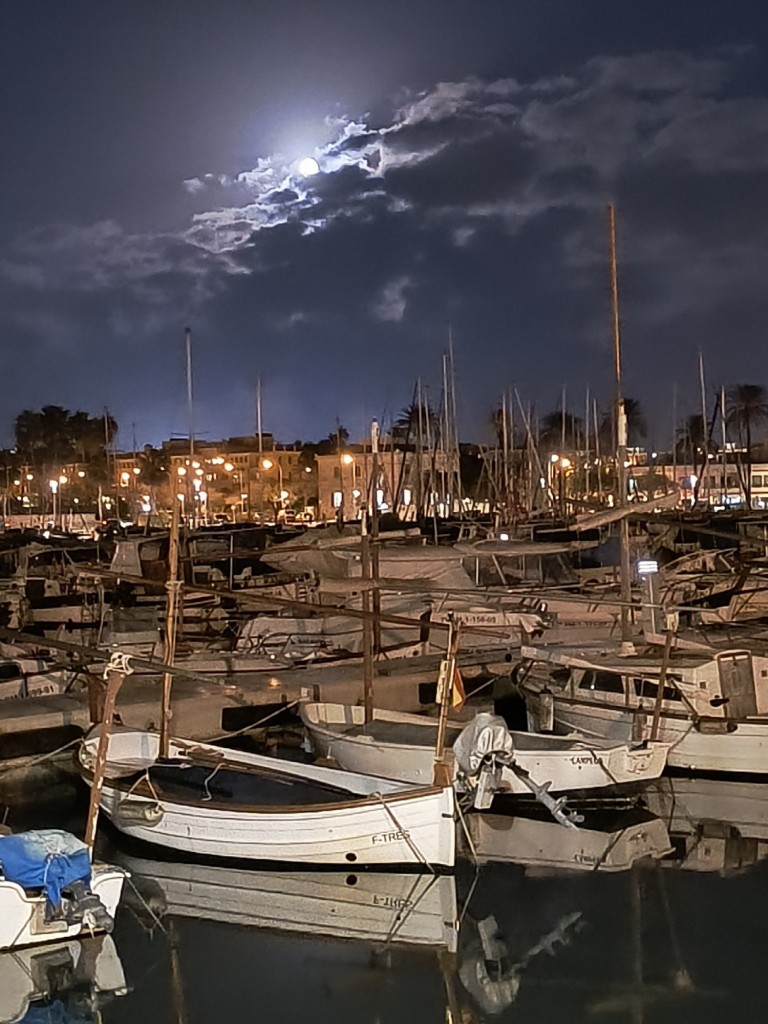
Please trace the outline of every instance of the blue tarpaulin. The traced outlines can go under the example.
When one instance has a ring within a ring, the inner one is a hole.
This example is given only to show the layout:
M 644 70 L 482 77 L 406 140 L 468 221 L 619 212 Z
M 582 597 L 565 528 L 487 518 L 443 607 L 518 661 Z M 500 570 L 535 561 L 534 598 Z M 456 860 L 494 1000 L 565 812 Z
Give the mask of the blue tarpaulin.
M 56 909 L 61 906 L 61 889 L 76 881 L 82 881 L 89 885 L 91 877 L 91 865 L 87 847 L 72 834 L 61 830 L 49 829 L 32 831 L 0 837 L 0 870 L 5 878 L 16 883 L 26 889 L 44 889 L 49 904 Z

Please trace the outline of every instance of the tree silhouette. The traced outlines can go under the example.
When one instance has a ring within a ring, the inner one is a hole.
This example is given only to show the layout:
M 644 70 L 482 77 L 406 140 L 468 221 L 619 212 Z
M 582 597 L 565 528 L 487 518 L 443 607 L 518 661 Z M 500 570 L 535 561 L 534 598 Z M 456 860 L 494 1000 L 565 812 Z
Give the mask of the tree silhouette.
M 547 451 L 555 451 L 564 446 L 566 450 L 575 450 L 579 448 L 584 429 L 582 419 L 567 411 L 555 410 L 542 417 L 539 427 L 539 442 L 542 448 Z
M 434 438 L 438 420 L 436 413 L 427 405 L 421 405 L 414 403 L 402 409 L 399 415 L 392 423 L 391 432 L 392 440 L 404 443 L 413 442 L 418 438 L 420 429 L 423 435 L 428 431 Z M 423 436 L 423 440 L 427 439 Z

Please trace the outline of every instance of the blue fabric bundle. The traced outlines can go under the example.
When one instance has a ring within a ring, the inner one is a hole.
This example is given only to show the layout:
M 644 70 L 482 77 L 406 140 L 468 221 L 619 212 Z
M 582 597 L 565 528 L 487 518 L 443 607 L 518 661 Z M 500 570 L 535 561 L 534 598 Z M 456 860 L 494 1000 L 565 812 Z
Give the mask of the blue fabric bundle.
M 91 866 L 88 850 L 84 843 L 70 833 L 60 830 L 48 829 L 31 831 L 0 837 L 0 870 L 5 878 L 27 889 L 44 889 L 49 905 L 56 911 L 61 908 L 61 889 L 76 881 L 81 881 L 90 886 Z

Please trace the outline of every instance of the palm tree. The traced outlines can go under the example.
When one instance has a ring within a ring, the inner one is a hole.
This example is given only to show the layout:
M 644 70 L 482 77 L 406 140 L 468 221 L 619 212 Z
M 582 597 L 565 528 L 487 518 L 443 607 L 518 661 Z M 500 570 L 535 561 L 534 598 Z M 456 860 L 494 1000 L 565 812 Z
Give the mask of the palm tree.
M 754 384 L 740 384 L 728 389 L 727 418 L 728 425 L 737 430 L 740 444 L 744 449 L 744 470 L 740 472 L 747 507 L 751 509 L 751 477 L 753 432 L 756 427 L 768 420 L 768 394 L 763 386 Z
M 697 413 L 687 416 L 682 426 L 677 430 L 676 449 L 678 457 L 684 459 L 694 466 L 698 460 L 696 456 L 703 453 L 707 446 L 707 426 L 701 413 Z
M 627 446 L 632 447 L 640 447 L 647 436 L 648 432 L 647 422 L 639 401 L 630 397 L 624 397 L 624 410 L 627 427 Z M 615 429 L 615 410 L 613 405 L 610 410 L 603 414 L 600 426 L 600 440 L 606 451 L 612 450 L 616 444 Z
M 428 428 L 431 435 L 435 435 L 437 423 L 437 414 L 427 405 L 420 405 L 416 403 L 412 403 L 401 410 L 400 415 L 392 422 L 391 435 L 393 440 L 405 443 L 413 442 L 417 439 L 420 429 L 424 434 Z
M 575 450 L 579 448 L 580 440 L 584 434 L 583 420 L 568 411 L 557 410 L 547 414 L 541 419 L 539 427 L 539 442 L 546 451 L 554 451 L 564 446 L 566 450 Z

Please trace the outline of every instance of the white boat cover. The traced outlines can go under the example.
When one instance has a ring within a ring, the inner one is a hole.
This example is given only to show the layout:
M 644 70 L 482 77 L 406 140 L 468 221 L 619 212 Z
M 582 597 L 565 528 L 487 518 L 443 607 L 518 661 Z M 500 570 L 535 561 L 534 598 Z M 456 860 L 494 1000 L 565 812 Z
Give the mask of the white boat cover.
M 489 712 L 480 712 L 461 732 L 454 743 L 453 750 L 457 767 L 467 776 L 473 776 L 477 774 L 484 759 L 490 755 L 503 755 L 509 761 L 514 753 L 513 739 L 503 719 Z

